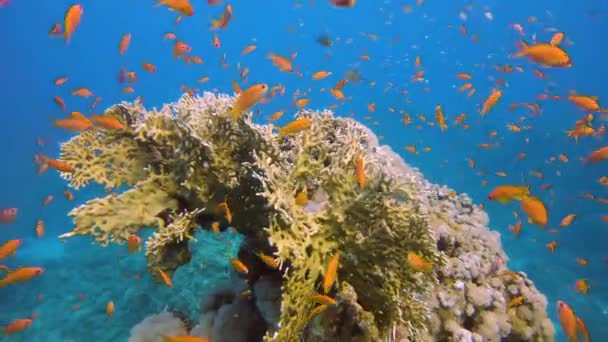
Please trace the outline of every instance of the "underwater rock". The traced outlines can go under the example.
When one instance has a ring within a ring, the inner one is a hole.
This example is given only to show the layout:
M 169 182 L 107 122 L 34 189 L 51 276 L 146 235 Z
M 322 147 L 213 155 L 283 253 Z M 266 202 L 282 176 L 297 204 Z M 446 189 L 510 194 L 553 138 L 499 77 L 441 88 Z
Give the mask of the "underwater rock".
M 170 273 L 191 259 L 187 246 L 197 229 L 210 229 L 206 222 L 217 222 L 220 227 L 232 226 L 246 238 L 237 256 L 252 270 L 236 279 L 234 285 L 214 291 L 201 305 L 201 322 L 192 331 L 216 341 L 256 341 L 262 339 L 289 342 L 299 340 L 389 340 L 398 341 L 484 340 L 551 341 L 554 334 L 546 314 L 546 299 L 523 274 L 509 273 L 498 233 L 488 230 L 489 217 L 465 194 L 455 196 L 451 189 L 429 183 L 418 170 L 409 166 L 389 146 L 380 146 L 377 137 L 365 126 L 351 119 L 335 118 L 330 111 L 301 110 L 295 115 L 306 127 L 276 136 L 273 126 L 252 124 L 250 112 L 234 120 L 227 114 L 236 98 L 207 92 L 201 97 L 184 96 L 177 102 L 148 112 L 138 104 L 122 104 L 106 111 L 128 126 L 123 130 L 80 134 L 62 145 L 62 157 L 78 168 L 74 175 L 62 175 L 76 188 L 93 180 L 110 188 L 125 184 L 132 187 L 125 192 L 91 200 L 71 212 L 76 228 L 63 236 L 92 235 L 98 243 L 124 243 L 128 236 L 147 226 L 156 230 L 145 246 L 150 270 L 162 269 Z M 310 320 L 315 307 L 309 296 L 319 289 L 329 259 L 339 252 L 338 282 L 326 293 L 338 302 Z M 416 271 L 407 261 L 411 252 L 433 264 L 433 272 Z M 259 251 L 276 259 L 280 270 L 272 269 L 259 260 Z M 523 299 L 519 306 L 507 307 L 515 297 L 508 289 L 511 285 Z M 304 206 L 295 200 L 298 193 L 308 194 Z M 133 175 L 125 171 L 130 167 L 142 167 Z M 105 146 L 101 152 L 87 150 L 92 146 Z M 244 289 L 252 290 L 252 296 L 242 296 Z M 116 158 L 118 166 L 107 165 Z M 120 179 L 109 179 L 114 172 Z
M 184 322 L 172 313 L 167 311 L 164 311 L 160 313 L 146 317 L 143 321 L 136 325 L 131 329 L 131 333 L 128 342 L 164 342 L 160 334 L 169 336 L 178 335 L 184 335 L 188 333 Z

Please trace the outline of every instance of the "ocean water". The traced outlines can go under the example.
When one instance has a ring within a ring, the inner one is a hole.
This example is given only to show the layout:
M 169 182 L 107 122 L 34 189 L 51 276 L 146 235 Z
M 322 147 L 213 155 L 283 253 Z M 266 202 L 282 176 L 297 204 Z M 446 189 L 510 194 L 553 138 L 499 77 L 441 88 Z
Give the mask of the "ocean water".
M 219 30 L 220 48 L 213 47 L 209 21 L 220 16 L 225 6 L 209 6 L 205 0 L 191 0 L 196 13 L 175 26 L 176 13 L 151 1 L 81 1 L 84 11 L 81 23 L 67 46 L 63 39 L 47 34 L 55 22 L 61 22 L 71 2 L 60 0 L 12 0 L 0 9 L 0 98 L 2 158 L 0 208 L 20 208 L 16 222 L 0 225 L 0 242 L 18 238 L 25 239 L 16 257 L 2 261 L 8 266 L 39 266 L 45 268 L 44 275 L 27 283 L 0 289 L 0 325 L 35 314 L 39 316 L 29 329 L 0 341 L 125 341 L 132 325 L 167 306 L 185 311 L 196 319 L 199 299 L 214 285 L 230 279 L 227 259 L 237 251 L 239 238 L 227 232 L 218 237 L 202 232 L 191 246 L 196 253 L 192 263 L 177 270 L 173 290 L 153 282 L 147 273 L 143 253 L 130 255 L 124 246 L 99 247 L 83 236 L 63 242 L 55 237 L 73 229 L 67 214 L 71 208 L 104 192 L 95 186 L 76 192 L 74 202 L 67 201 L 61 193 L 68 188 L 55 171 L 37 175 L 34 153 L 58 156 L 59 144 L 74 135 L 52 126 L 52 120 L 66 116 L 52 100 L 54 95 L 64 98 L 69 111 L 86 111 L 91 101 L 69 95 L 76 87 L 86 87 L 103 98 L 96 111 L 141 96 L 147 108 L 178 100 L 182 85 L 232 94 L 232 79 L 243 85 L 261 82 L 286 85 L 286 96 L 273 98 L 255 119 L 260 123 L 277 110 L 287 110 L 277 124 L 289 123 L 295 110 L 290 96 L 296 89 L 309 90 L 310 108 L 322 109 L 336 103 L 327 90 L 349 71 L 357 70 L 363 81 L 345 86 L 346 101 L 336 109 L 337 115 L 353 117 L 367 124 L 412 165 L 420 168 L 428 179 L 467 193 L 489 212 L 492 228 L 500 232 L 511 270 L 525 271 L 549 300 L 549 315 L 557 322 L 555 302 L 564 299 L 586 323 L 594 341 L 608 341 L 608 294 L 606 290 L 608 226 L 602 219 L 608 205 L 581 196 L 589 192 L 597 198 L 608 197 L 608 190 L 597 180 L 608 173 L 607 163 L 583 165 L 580 158 L 607 144 L 605 137 L 582 137 L 578 143 L 565 135 L 585 113 L 566 100 L 570 90 L 607 99 L 608 0 L 567 1 L 425 1 L 418 7 L 414 1 L 358 1 L 354 7 L 339 9 L 324 0 L 308 1 L 232 1 L 233 18 L 226 30 Z M 532 192 L 547 204 L 550 224 L 542 230 L 526 222 L 518 238 L 507 229 L 517 221 L 511 212 L 519 210 L 517 203 L 506 205 L 486 201 L 491 188 L 505 184 L 530 184 Z M 542 68 L 523 58 L 511 59 L 521 38 L 511 25 L 521 23 L 527 41 L 550 41 L 554 29 L 566 33 L 564 47 L 573 60 L 572 68 Z M 173 42 L 162 38 L 165 32 L 175 32 L 205 63 L 188 65 L 171 57 Z M 271 52 L 287 56 L 297 53 L 294 61 L 304 77 L 279 72 L 266 57 Z M 478 111 L 498 79 L 504 81 L 502 98 L 484 119 Z M 138 72 L 133 94 L 123 94 L 117 80 L 120 68 Z M 441 104 L 449 127 L 444 133 L 419 119 L 419 113 L 434 122 L 434 106 Z M 471 73 L 477 93 L 470 98 L 457 90 L 464 82 L 454 76 L 461 71 Z M 526 109 L 509 110 L 510 103 L 540 103 L 543 113 L 533 118 Z M 125 32 L 133 35 L 130 47 L 122 57 L 118 54 L 119 39 Z M 574 282 L 584 277 L 592 287 L 588 296 L 574 292 Z M 311 74 L 320 70 L 332 71 L 333 75 L 322 81 L 311 81 Z M 46 234 L 38 239 L 33 231 L 38 218 L 45 222 Z M 315 42 L 320 34 L 330 36 L 335 44 L 330 49 Z M 558 228 L 561 219 L 571 213 L 578 215 L 569 228 Z M 495 65 L 521 66 L 525 71 L 508 73 L 496 70 Z M 467 113 L 468 130 L 454 125 L 458 114 Z M 519 125 L 531 127 L 516 133 L 504 127 L 525 117 Z M 236 65 L 249 68 L 248 84 L 242 83 Z M 141 62 L 152 62 L 159 71 L 150 74 L 141 69 Z M 112 300 L 117 312 L 109 319 L 105 313 L 105 304 Z M 545 243 L 555 239 L 560 244 L 554 255 L 545 248 Z M 412 115 L 412 125 L 403 125 L 400 109 Z M 548 91 L 560 100 L 537 100 L 537 95 Z M 412 83 L 412 76 L 423 68 L 425 81 Z M 70 80 L 59 88 L 52 81 L 65 74 Z M 257 50 L 243 57 L 241 50 L 252 43 Z M 548 160 L 561 154 L 568 156 L 568 163 Z M 534 77 L 533 68 L 541 69 L 547 79 Z M 40 204 L 48 194 L 55 198 L 47 207 Z M 604 123 L 599 113 L 595 113 L 594 128 Z M 407 145 L 417 146 L 417 156 L 403 148 Z M 588 266 L 577 265 L 575 258 L 587 258 Z M 490 149 L 477 148 L 482 142 L 497 145 Z M 543 172 L 544 180 L 530 174 L 531 170 Z M 466 25 L 468 36 L 461 35 L 459 25 Z M 557 323 L 558 341 L 566 341 Z M 39 136 L 47 143 L 41 147 L 34 143 Z M 367 110 L 371 101 L 377 106 L 374 114 Z M 467 157 L 476 161 L 475 169 L 469 168 Z M 417 55 L 422 60 L 419 69 L 413 65 Z M 201 84 L 196 81 L 205 75 L 211 80 Z M 527 153 L 526 159 L 516 161 L 518 153 Z M 542 184 L 552 184 L 551 190 L 540 190 Z M 228 68 L 219 63 L 225 54 Z M 494 174 L 499 171 L 506 172 L 505 178 Z

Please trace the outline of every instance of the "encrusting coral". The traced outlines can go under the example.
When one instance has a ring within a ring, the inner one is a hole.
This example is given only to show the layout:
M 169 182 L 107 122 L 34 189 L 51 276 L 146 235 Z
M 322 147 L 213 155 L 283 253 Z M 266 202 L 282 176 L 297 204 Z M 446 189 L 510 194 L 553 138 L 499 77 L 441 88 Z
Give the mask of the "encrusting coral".
M 482 237 L 449 250 L 456 242 L 449 235 L 462 228 L 451 217 L 432 209 L 428 183 L 389 149 L 378 145 L 375 135 L 364 126 L 351 119 L 335 118 L 331 112 L 300 111 L 296 117 L 308 123 L 303 131 L 276 135 L 271 125 L 255 125 L 247 114 L 236 120 L 227 115 L 235 98 L 206 92 L 202 97 L 183 96 L 179 102 L 148 112 L 138 104 L 120 104 L 109 109 L 106 114 L 118 118 L 126 129 L 86 131 L 62 145 L 61 159 L 77 167 L 75 172 L 62 174 L 74 188 L 78 188 L 93 181 L 112 189 L 125 185 L 131 188 L 119 194 L 92 200 L 74 209 L 69 215 L 74 217 L 75 229 L 62 236 L 91 235 L 102 245 L 111 241 L 122 243 L 140 228 L 152 227 L 157 229 L 145 245 L 150 271 L 162 270 L 169 274 L 190 260 L 188 245 L 197 228 L 209 229 L 213 222 L 224 228 L 232 226 L 246 238 L 237 257 L 249 268 L 245 277 L 251 296 L 241 296 L 227 311 L 246 309 L 267 324 L 266 340 L 287 341 L 305 340 L 314 341 L 441 340 L 457 330 L 478 327 L 473 333 L 491 340 L 496 336 L 529 339 L 551 335 L 544 325 L 546 302 L 524 275 L 508 284 L 501 275 L 491 276 L 484 260 L 476 264 L 482 276 L 463 275 L 454 270 L 453 264 L 466 258 L 493 258 L 471 255 L 476 252 L 502 253 L 499 243 L 484 249 L 474 244 L 485 243 Z M 320 291 L 328 261 L 337 253 L 341 254 L 338 281 L 328 294 L 338 302 L 313 318 L 314 305 L 309 296 Z M 456 280 L 463 282 L 463 303 L 473 303 L 472 325 L 467 323 L 469 318 L 454 312 L 455 302 L 448 308 L 438 306 L 436 298 L 452 295 Z M 214 319 L 215 340 L 245 341 L 248 337 L 220 338 L 217 332 L 236 323 L 222 322 L 233 314 Z M 408 254 L 414 254 L 432 264 L 432 271 L 421 271 L 408 263 Z M 506 310 L 504 300 L 520 294 L 526 297 L 522 306 Z M 260 261 L 258 252 L 274 256 L 281 266 L 276 270 Z M 201 323 L 195 333 L 207 337 L 213 333 Z M 437 229 L 440 218 L 447 222 L 447 236 Z M 504 320 L 503 328 L 489 329 L 491 320 Z M 488 232 L 484 224 L 476 224 L 470 230 Z M 493 280 L 492 293 L 486 294 L 487 285 L 482 280 Z M 504 270 L 504 265 L 497 265 L 497 271 Z M 272 289 L 280 286 L 279 296 Z

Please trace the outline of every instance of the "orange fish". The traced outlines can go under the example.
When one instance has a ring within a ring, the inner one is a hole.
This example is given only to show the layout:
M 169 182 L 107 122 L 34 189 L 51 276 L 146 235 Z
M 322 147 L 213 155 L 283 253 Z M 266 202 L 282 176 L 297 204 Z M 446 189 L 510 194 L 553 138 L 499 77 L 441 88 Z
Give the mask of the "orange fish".
M 558 247 L 558 244 L 556 240 L 553 240 L 551 241 L 544 246 L 552 253 L 554 253 L 556 248 Z
M 561 44 L 562 41 L 565 35 L 563 32 L 558 32 L 554 34 L 550 41 L 550 44 L 555 46 Z
M 516 225 L 509 225 L 509 230 L 513 232 L 516 235 L 514 236 L 519 236 L 520 233 L 522 228 L 522 220 L 518 221 Z
M 36 319 L 37 315 L 35 314 L 30 318 L 32 319 L 27 318 L 14 320 L 6 326 L 4 328 L 4 335 L 8 335 L 23 331 L 24 330 L 31 326 L 34 320 Z
M 138 236 L 133 234 L 128 237 L 127 241 L 127 245 L 129 253 L 134 253 L 140 250 L 141 248 L 141 238 Z
M 577 341 L 577 331 L 576 316 L 571 308 L 564 301 L 558 300 L 557 302 L 558 318 L 561 326 L 564 333 L 567 337 L 569 342 Z
M 1 209 L 0 212 L 0 223 L 11 223 L 15 221 L 18 212 L 18 208 L 10 208 L 6 209 Z
M 97 124 L 101 127 L 108 130 L 117 129 L 125 129 L 125 125 L 124 125 L 117 119 L 113 117 L 105 115 L 91 115 L 91 121 Z
M 54 198 L 54 196 L 50 195 L 49 195 L 43 200 L 42 205 L 44 206 L 49 204 Z
M 588 261 L 586 259 L 580 258 L 576 258 L 575 260 L 577 264 L 584 266 L 587 266 L 588 265 Z
M 83 115 L 78 112 L 72 112 L 71 118 L 67 119 L 63 119 L 55 120 L 54 123 L 55 126 L 64 129 L 76 132 L 82 132 L 87 130 L 93 127 L 93 123 Z
M 68 200 L 68 201 L 72 201 L 74 198 L 73 194 L 68 190 L 65 190 L 63 193 L 66 197 Z
M 592 152 L 588 157 L 583 160 L 584 163 L 593 162 L 593 163 L 608 159 L 608 146 L 605 146 L 601 148 Z
M 312 124 L 312 120 L 305 117 L 301 117 L 297 119 L 278 129 L 279 130 L 278 137 L 280 138 L 287 135 L 296 134 L 302 131 L 306 130 L 310 128 Z
M 169 9 L 177 12 L 185 16 L 192 16 L 194 13 L 194 9 L 189 0 L 159 0 L 155 6 L 166 5 Z
M 248 45 L 242 50 L 241 54 L 244 55 L 248 54 L 254 51 L 257 47 L 254 45 Z
M 437 105 L 435 109 L 435 114 L 437 123 L 440 128 L 442 132 L 449 127 L 447 125 L 445 122 L 445 118 L 441 105 Z
M 228 26 L 229 23 L 232 18 L 232 7 L 230 4 L 226 4 L 226 6 L 224 12 L 220 18 L 219 20 L 212 20 L 212 24 L 210 28 L 210 30 L 214 30 L 219 28 L 224 29 Z
M 334 305 L 336 304 L 336 300 L 326 295 L 322 294 L 315 293 L 311 295 L 310 295 L 309 299 L 317 304 L 326 305 Z
M 537 43 L 532 45 L 528 45 L 525 43 L 521 43 L 522 47 L 521 51 L 513 56 L 514 58 L 526 56 L 534 62 L 552 67 L 563 67 L 568 68 L 572 66 L 572 63 L 569 55 L 562 49 L 558 46 L 544 43 Z
M 249 270 L 248 268 L 243 262 L 236 258 L 232 258 L 231 260 L 230 258 L 230 262 L 236 271 L 244 274 L 248 274 Z
M 487 98 L 483 104 L 482 110 L 481 111 L 481 115 L 484 116 L 494 107 L 502 95 L 502 91 L 498 90 L 493 90 L 489 97 Z
M 355 5 L 356 1 L 357 0 L 329 0 L 330 3 L 337 7 L 352 7 Z
M 543 227 L 547 224 L 548 216 L 546 208 L 541 200 L 535 197 L 531 196 L 527 196 L 521 200 L 521 210 L 529 217 L 529 222 L 537 225 Z
M 597 112 L 602 110 L 599 101 L 599 97 L 597 96 L 582 95 L 574 93 L 574 91 L 571 91 L 571 95 L 568 96 L 568 100 L 581 109 L 585 111 L 592 112 Z
M 153 64 L 145 62 L 143 64 L 142 62 L 142 67 L 147 71 L 152 73 L 157 71 L 156 67 Z
M 37 267 L 20 267 L 13 271 L 8 273 L 4 278 L 0 279 L 0 288 L 12 284 L 28 281 L 37 276 L 41 275 L 45 271 L 41 268 Z
M 114 314 L 115 310 L 115 306 L 113 302 L 114 301 L 109 301 L 106 306 L 106 312 L 107 316 L 111 317 Z
M 268 85 L 263 83 L 253 85 L 240 94 L 229 114 L 233 117 L 236 121 L 241 113 L 248 110 L 260 101 L 268 91 Z
M 223 202 L 218 204 L 215 210 L 217 214 L 218 213 L 224 213 L 224 215 L 229 224 L 230 223 L 232 222 L 232 213 L 226 201 L 226 200 Z
M 471 80 L 472 78 L 472 76 L 468 73 L 459 73 L 455 76 L 459 79 L 462 80 Z
M 284 115 L 284 111 L 277 111 L 268 118 L 268 121 L 271 122 L 277 120 Z
M 265 264 L 272 268 L 277 269 L 279 268 L 279 263 L 276 259 L 261 252 L 260 252 L 256 254 Z
M 560 222 L 560 227 L 566 227 L 570 225 L 576 216 L 576 214 L 570 214 L 568 215 L 562 219 L 561 224 Z
M 217 34 L 213 34 L 212 41 L 212 45 L 216 48 L 221 48 L 221 42 L 218 35 Z
M 93 96 L 93 94 L 89 89 L 82 87 L 83 88 L 78 88 L 73 91 L 72 94 L 72 95 L 86 98 Z
M 492 190 L 488 196 L 488 200 L 495 200 L 505 204 L 509 203 L 512 200 L 517 200 L 521 201 L 530 194 L 530 190 L 528 186 L 502 185 L 503 186 L 498 186 L 493 190 Z
M 119 55 L 122 55 L 126 52 L 129 47 L 131 39 L 131 34 L 129 33 L 122 35 L 119 45 Z
M 159 335 L 163 338 L 163 342 L 209 342 L 209 339 L 196 336 L 185 335 L 179 336 L 180 335 L 175 336 Z M 212 0 L 207 0 L 210 1 Z
M 64 100 L 60 97 L 58 96 L 54 96 L 53 100 L 65 113 L 66 109 L 66 108 Z
M 11 240 L 7 241 L 1 245 L 0 246 L 0 260 L 2 260 L 11 255 L 15 255 L 17 250 L 21 245 L 23 241 L 24 240 L 18 239 L 14 239 L 16 240 Z
M 586 281 L 585 279 L 578 279 L 575 283 L 575 291 L 584 295 L 587 295 L 589 291 L 590 287 Z
M 67 163 L 63 161 L 51 159 L 45 156 L 42 156 L 42 161 L 50 167 L 55 169 L 61 172 L 65 172 L 70 173 L 75 172 L 76 168 Z
M 331 75 L 332 75 L 332 72 L 326 71 L 317 71 L 319 72 L 315 72 L 312 76 L 312 79 L 315 80 L 321 80 L 326 78 Z
M 355 168 L 357 181 L 359 185 L 360 189 L 361 188 L 365 187 L 366 182 L 365 175 L 365 162 L 364 157 L 362 153 L 361 153 L 357 155 L 355 162 L 356 166 Z
M 271 60 L 274 65 L 281 71 L 286 72 L 292 72 L 293 70 L 292 61 L 289 59 L 285 57 L 275 54 L 271 53 L 266 57 Z
M 64 37 L 66 44 L 69 43 L 71 37 L 75 31 L 78 25 L 80 24 L 83 13 L 83 7 L 79 4 L 75 4 L 70 7 L 67 11 L 64 18 Z
M 68 81 L 68 77 L 66 76 L 61 76 L 54 80 L 54 84 L 57 86 L 60 86 L 64 84 Z
M 192 49 L 191 46 L 190 46 L 183 42 L 178 40 L 176 40 L 173 47 L 173 54 L 174 58 L 178 58 L 182 57 L 185 53 L 190 53 Z
M 41 220 L 37 220 L 37 222 L 35 228 L 36 235 L 39 239 L 40 238 L 44 235 L 45 231 L 45 229 L 44 222 Z
M 171 288 L 173 287 L 171 279 L 163 270 L 159 269 L 158 270 L 159 274 L 161 277 L 161 278 L 167 287 Z
M 407 256 L 407 260 L 409 267 L 410 267 L 416 271 L 421 272 L 429 272 L 433 269 L 433 264 L 427 260 L 413 252 L 408 252 Z
M 339 261 L 340 255 L 337 251 L 330 259 L 325 273 L 324 273 L 322 286 L 324 294 L 327 294 L 332 287 L 335 282 L 337 277 L 337 273 L 339 266 Z

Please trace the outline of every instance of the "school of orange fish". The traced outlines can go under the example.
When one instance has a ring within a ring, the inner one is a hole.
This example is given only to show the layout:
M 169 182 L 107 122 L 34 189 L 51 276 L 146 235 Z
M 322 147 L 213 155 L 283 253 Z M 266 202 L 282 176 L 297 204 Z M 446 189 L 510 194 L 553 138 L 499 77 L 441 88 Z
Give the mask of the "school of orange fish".
M 540 79 L 548 79 L 542 69 L 569 68 L 574 64 L 562 45 L 572 45 L 563 32 L 555 32 L 546 43 L 537 41 L 535 35 L 532 43 L 524 42 L 525 33 L 522 25 L 517 23 L 510 26 L 522 39 L 517 52 L 508 57 L 515 59 L 527 58 L 534 75 Z M 488 195 L 488 200 L 506 204 L 517 200 L 529 223 L 543 228 L 549 223 L 548 209 L 540 198 L 532 194 L 529 184 L 506 184 L 493 188 Z M 569 101 L 581 110 L 583 115 L 566 134 L 577 142 L 580 138 L 592 136 L 601 137 L 605 132 L 605 125 L 594 128 L 594 115 L 608 111 L 601 107 L 597 96 L 580 94 L 573 90 L 565 97 L 547 92 L 537 96 L 537 100 Z M 78 111 L 71 111 L 68 118 L 53 120 L 56 127 L 75 132 L 97 129 L 113 130 L 126 128 L 124 124 L 114 117 L 93 114 L 94 107 L 102 100 L 86 87 L 73 89 L 71 95 L 84 98 L 94 98 L 89 108 L 90 117 Z M 262 83 L 252 85 L 243 90 L 234 79 L 231 84 L 238 97 L 233 108 L 228 114 L 235 120 L 258 104 L 265 104 L 274 97 L 286 95 L 286 87 L 279 84 L 272 86 Z M 339 263 L 339 254 L 335 254 L 329 261 L 320 293 L 312 293 L 309 299 L 319 305 L 311 312 L 311 317 L 337 302 L 327 295 L 336 280 Z M 589 334 L 584 323 L 564 301 L 558 301 L 556 306 L 561 327 L 569 340 L 575 340 L 579 334 L 589 342 Z M 54 24 L 49 33 L 50 37 L 62 37 L 68 45 L 80 24 L 84 14 L 83 5 L 75 4 L 67 9 L 63 22 Z M 445 115 L 441 105 L 436 105 L 434 122 L 419 114 L 416 129 L 421 130 L 423 125 L 438 126 L 443 133 L 451 126 L 467 130 L 471 127 L 466 123 L 467 113 L 456 115 L 451 119 Z M 23 267 L 12 270 L 0 264 L 0 272 L 7 273 L 0 281 L 0 288 L 26 281 L 43 274 L 44 269 L 37 267 Z M 166 32 L 160 39 L 173 41 L 172 54 L 174 58 L 188 64 L 202 64 L 202 58 L 191 54 L 193 48 L 172 32 Z M 221 43 L 217 30 L 227 30 L 233 16 L 233 5 L 226 4 L 221 15 L 211 22 L 212 46 L 220 49 Z M 490 114 L 499 103 L 505 89 L 503 80 L 498 80 L 480 105 L 479 114 L 483 117 Z M 164 6 L 179 14 L 174 24 L 179 24 L 183 18 L 194 16 L 195 10 L 189 0 L 161 0 L 154 6 Z M 288 57 L 270 52 L 267 57 L 280 72 L 293 73 L 303 78 L 303 71 L 293 65 L 297 52 Z M 35 155 L 35 161 L 38 165 L 38 175 L 50 168 L 63 172 L 75 172 L 74 166 L 43 155 Z M 472 73 L 460 72 L 454 76 L 463 83 L 457 90 L 471 98 L 477 94 Z M 278 137 L 300 132 L 310 127 L 310 119 L 300 118 L 278 129 Z M 122 92 L 126 94 L 134 93 L 133 83 L 137 80 L 137 72 L 120 69 L 119 83 L 123 85 Z M 414 253 L 408 253 L 408 266 L 419 272 L 431 272 L 433 265 Z M 18 319 L 3 328 L 5 334 L 17 333 L 29 327 L 36 317 L 35 313 L 31 318 Z M 350 80 L 343 78 L 327 90 L 340 104 L 350 99 L 342 92 Z M 5 242 L 0 246 L 0 261 L 15 254 L 23 241 L 19 239 Z M 581 157 L 582 163 L 595 163 L 608 159 L 608 145 Z M 539 103 L 514 103 L 509 106 L 509 111 L 525 108 L 533 118 L 543 112 Z M 410 79 L 413 84 L 425 82 L 422 56 L 416 56 L 414 63 L 415 72 Z M 359 187 L 365 187 L 364 157 L 358 155 L 354 169 Z M 310 101 L 306 92 L 298 89 L 293 94 L 293 105 L 298 108 L 306 107 Z M 18 208 L 0 210 L 0 224 L 10 224 L 16 220 Z M 129 32 L 118 38 L 118 55 L 127 54 L 132 37 Z M 515 133 L 532 128 L 525 122 L 529 119 L 523 115 L 516 123 L 508 123 L 507 129 Z M 141 250 L 141 239 L 136 235 L 131 235 L 127 243 L 128 252 L 135 253 Z M 525 66 L 495 65 L 499 73 L 527 72 Z M 321 81 L 334 75 L 330 70 L 310 71 L 312 80 Z M 590 286 L 585 279 L 577 279 L 574 286 L 576 291 L 584 295 L 588 294 Z M 167 341 L 206 341 L 206 339 L 189 336 L 162 336 Z M 237 258 L 229 260 L 236 271 L 245 274 L 249 271 L 247 265 Z M 224 214 L 229 223 L 233 216 L 227 202 L 217 205 L 216 212 Z M 258 257 L 271 268 L 280 268 L 279 263 L 272 257 L 259 252 Z M 333 6 L 346 8 L 355 6 L 355 0 L 328 0 Z M 518 213 L 514 212 L 517 223 L 508 227 L 517 236 L 521 233 L 523 223 Z M 406 126 L 414 124 L 414 118 L 404 110 L 399 110 L 402 123 Z M 566 229 L 578 216 L 572 213 L 562 218 L 559 227 Z M 461 34 L 477 43 L 480 37 L 470 34 L 463 24 L 457 28 Z M 35 235 L 40 238 L 45 234 L 44 221 L 38 220 L 35 227 Z M 158 70 L 154 64 L 144 61 L 140 65 L 145 72 L 154 73 Z M 306 205 L 309 196 L 303 191 L 296 195 L 297 205 Z M 63 75 L 53 81 L 57 88 L 66 85 L 70 77 Z M 53 100 L 63 112 L 68 112 L 65 101 L 56 95 Z M 167 287 L 172 287 L 171 278 L 161 270 L 157 272 Z M 249 45 L 242 48 L 242 57 L 257 51 L 256 45 Z M 238 66 L 242 84 L 247 83 L 248 69 Z M 193 97 L 201 89 L 182 86 L 181 90 Z M 556 239 L 546 244 L 546 248 L 553 254 L 559 246 Z M 285 111 L 281 110 L 268 116 L 268 122 L 280 119 Z M 607 199 L 584 193 L 584 197 L 603 203 L 608 203 Z M 570 160 L 565 154 L 549 159 L 566 163 Z M 111 317 L 115 309 L 111 300 L 106 307 L 106 314 Z M 377 111 L 376 103 L 372 101 L 366 107 L 371 114 Z M 495 148 L 498 144 L 482 143 L 477 146 L 484 149 Z M 416 146 L 409 145 L 404 148 L 414 154 L 420 154 Z M 206 0 L 209 6 L 221 6 L 221 0 Z M 523 296 L 508 303 L 509 307 L 521 304 Z M 576 263 L 585 267 L 589 260 L 577 257 Z M 403 10 L 407 15 L 414 10 L 414 6 L 404 5 Z M 48 205 L 55 198 L 50 195 L 43 200 L 42 205 Z M 212 232 L 219 233 L 219 221 L 211 225 Z M 74 195 L 67 190 L 62 194 L 71 202 Z M 475 169 L 477 165 L 473 159 L 467 158 L 470 168 Z M 362 54 L 360 60 L 369 62 L 373 56 Z M 543 173 L 531 170 L 530 174 L 542 179 Z M 601 177 L 598 181 L 608 187 L 608 177 Z M 201 84 L 210 81 L 209 76 L 198 79 Z M 515 160 L 526 159 L 526 153 L 520 153 Z M 498 170 L 496 176 L 505 177 L 506 173 Z M 498 131 L 491 131 L 490 138 L 497 137 Z M 424 0 L 417 0 L 415 7 L 423 5 Z M 528 23 L 536 22 L 536 17 L 529 17 Z M 549 229 L 548 233 L 557 233 L 559 229 Z M 220 62 L 225 66 L 226 60 L 225 54 Z M 539 189 L 546 190 L 552 186 L 548 184 Z M 392 113 L 396 111 L 392 106 L 386 109 Z M 425 153 L 430 151 L 431 147 L 424 147 Z M 141 103 L 144 99 L 137 97 L 136 101 Z M 481 186 L 487 186 L 487 181 L 483 180 Z M 608 222 L 608 214 L 601 219 Z M 374 87 L 377 83 L 372 81 L 369 86 Z M 337 108 L 338 104 L 332 104 L 330 108 Z M 472 11 L 472 4 L 465 9 Z M 40 138 L 38 144 L 45 143 Z M 478 174 L 483 176 L 481 169 Z

